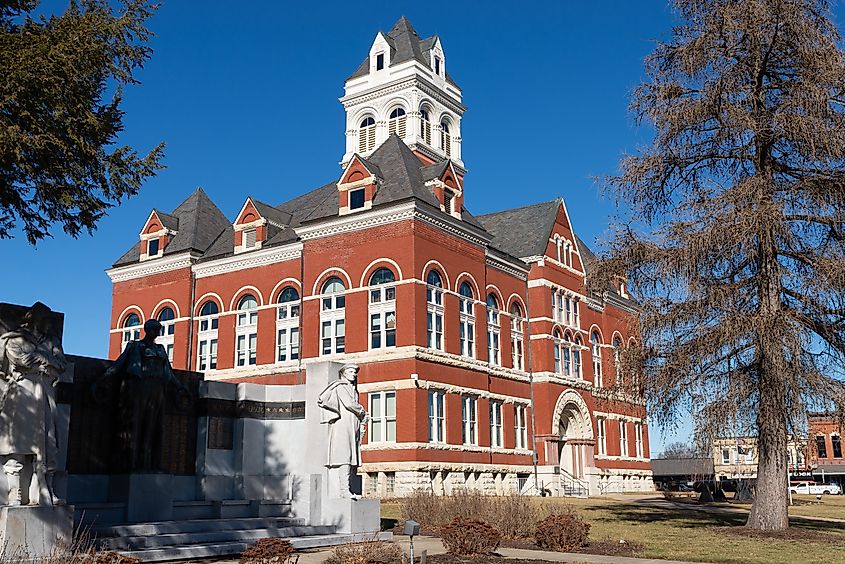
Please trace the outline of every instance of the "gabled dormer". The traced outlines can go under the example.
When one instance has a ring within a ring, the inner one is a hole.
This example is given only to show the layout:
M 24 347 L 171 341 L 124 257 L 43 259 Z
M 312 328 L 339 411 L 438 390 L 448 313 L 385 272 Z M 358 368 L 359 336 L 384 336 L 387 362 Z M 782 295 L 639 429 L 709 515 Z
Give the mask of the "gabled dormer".
M 271 238 L 280 231 L 287 228 L 290 222 L 290 214 L 257 200 L 252 197 L 248 197 L 233 224 L 234 236 L 234 253 L 237 254 L 262 248 Z
M 377 73 L 386 73 L 387 69 L 390 65 L 392 57 L 392 51 L 395 51 L 392 46 L 392 41 L 390 41 L 384 33 L 379 32 L 376 37 L 370 50 L 369 61 L 370 73 L 374 75 Z
M 155 209 L 153 209 L 140 233 L 140 260 L 143 261 L 158 258 L 162 256 L 166 247 L 178 231 L 178 218 Z
M 439 202 L 442 211 L 458 219 L 462 219 L 462 211 L 464 202 L 463 181 L 450 159 L 439 163 L 422 168 L 423 179 L 426 186 L 430 188 Z
M 381 180 L 381 174 L 378 166 L 355 154 L 349 162 L 337 184 L 339 201 L 339 216 L 371 209 Z

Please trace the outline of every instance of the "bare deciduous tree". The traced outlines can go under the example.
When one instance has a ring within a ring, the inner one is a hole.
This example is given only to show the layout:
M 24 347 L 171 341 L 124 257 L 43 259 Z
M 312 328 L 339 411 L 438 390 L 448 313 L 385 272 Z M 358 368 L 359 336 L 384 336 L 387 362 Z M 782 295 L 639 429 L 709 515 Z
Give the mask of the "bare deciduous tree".
M 652 124 L 656 134 L 650 147 L 622 161 L 620 174 L 606 183 L 631 214 L 627 225 L 620 227 L 590 283 L 595 290 L 605 287 L 616 273 L 627 272 L 629 285 L 641 300 L 640 328 L 644 347 L 624 362 L 637 363 L 644 394 L 655 419 L 669 424 L 678 413 L 693 410 L 697 431 L 712 434 L 738 426 L 757 431 L 759 455 L 756 495 L 747 525 L 763 531 L 787 528 L 787 435 L 804 420 L 808 409 L 841 409 L 845 399 L 841 381 L 845 343 L 845 60 L 826 0 L 674 0 L 681 23 L 646 61 L 648 80 L 636 89 L 631 105 L 640 122 Z

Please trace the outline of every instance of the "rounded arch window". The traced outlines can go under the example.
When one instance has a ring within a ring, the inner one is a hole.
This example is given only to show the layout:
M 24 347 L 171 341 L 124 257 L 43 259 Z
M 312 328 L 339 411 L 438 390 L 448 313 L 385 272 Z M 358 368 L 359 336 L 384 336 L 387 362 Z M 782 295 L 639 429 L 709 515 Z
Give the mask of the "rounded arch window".
M 125 318 L 123 323 L 122 348 L 123 350 L 130 341 L 140 339 L 140 327 L 141 323 L 140 318 L 137 314 L 131 313 Z
M 160 311 L 157 318 L 162 325 L 162 336 L 169 335 L 173 335 L 175 330 L 175 323 L 174 325 L 175 315 L 173 309 L 169 307 L 166 307 Z
M 406 122 L 407 118 L 405 110 L 401 106 L 393 109 L 389 115 L 388 128 L 390 134 L 396 134 L 403 139 L 406 135 L 407 126 Z
M 520 307 L 519 303 L 514 302 L 511 306 L 510 309 L 510 314 L 515 318 L 521 318 L 523 317 L 521 305 Z
M 582 338 L 579 336 L 575 338 L 575 344 L 572 350 L 573 368 L 574 376 L 578 378 L 582 378 L 582 372 L 581 351 L 583 347 Z
M 468 282 L 463 282 L 459 288 L 459 294 L 464 297 L 472 299 L 474 297 L 472 289 Z
M 493 293 L 489 293 L 487 297 L 486 304 L 489 311 L 494 311 L 498 313 L 499 308 L 498 301 L 497 297 Z
M 204 303 L 200 311 L 200 316 L 206 316 L 215 315 L 219 313 L 218 305 L 213 301 L 208 300 Z
M 375 271 L 370 278 L 369 303 L 369 315 L 370 349 L 378 349 L 384 347 L 394 347 L 396 343 L 396 332 L 397 320 L 395 302 L 396 294 L 394 273 L 390 269 L 382 267 Z
M 452 137 L 450 133 L 450 125 L 447 119 L 442 120 L 440 125 L 441 129 L 441 148 L 444 152 L 447 158 L 451 156 L 452 144 Z
M 422 106 L 420 109 L 421 135 L 423 140 L 426 144 L 431 145 L 431 130 L 432 132 L 429 110 L 427 106 Z
M 342 281 L 337 277 L 332 277 L 326 281 L 323 286 L 322 291 L 323 294 L 331 294 L 343 292 L 345 291 L 345 287 Z
M 279 303 L 285 303 L 299 300 L 299 295 L 296 289 L 292 287 L 286 287 L 281 293 L 279 297 Z
M 238 326 L 254 325 L 257 324 L 257 314 L 258 302 L 254 296 L 250 294 L 246 294 L 239 302 L 238 309 L 241 313 L 238 314 L 237 322 Z
M 376 138 L 376 124 L 375 119 L 371 116 L 366 116 L 361 121 L 358 130 L 358 149 L 361 153 L 370 151 L 375 148 Z
M 594 385 L 600 387 L 603 385 L 602 363 L 601 358 L 601 340 L 598 332 L 593 331 L 590 338 L 592 345 L 593 368 L 594 376 Z
M 432 269 L 427 276 L 427 284 L 434 287 L 439 288 L 443 288 L 442 279 L 440 275 L 436 270 Z
M 289 286 L 282 291 L 279 296 L 278 319 L 281 320 L 299 317 L 300 312 L 299 295 L 296 289 Z
M 386 268 L 380 268 L 370 277 L 370 285 L 375 285 L 391 283 L 395 281 L 395 277 L 392 271 Z
M 557 373 L 563 373 L 562 360 L 562 352 L 563 346 L 561 333 L 559 329 L 555 328 L 552 333 L 553 341 L 554 365 L 554 371 Z
M 322 311 L 334 310 L 338 309 L 345 308 L 345 297 L 344 293 L 346 288 L 340 278 L 336 277 L 330 277 L 324 284 L 322 290 L 322 294 L 327 296 L 322 298 Z
M 370 286 L 381 286 L 376 288 L 371 288 L 370 293 L 370 303 L 373 304 L 381 303 L 395 300 L 395 286 L 384 286 L 395 283 L 395 277 L 392 271 L 386 268 L 380 268 L 370 277 Z M 395 313 L 393 320 L 395 326 Z
M 207 300 L 202 306 L 200 310 L 200 332 L 218 329 L 218 321 L 217 314 L 219 313 L 219 309 L 216 303 L 211 300 Z
M 140 326 L 140 319 L 138 315 L 133 313 L 126 317 L 123 326 L 126 328 Z
M 437 350 L 443 350 L 443 318 L 444 314 L 443 301 L 443 285 L 441 275 L 435 269 L 431 269 L 426 278 L 427 283 L 426 292 L 427 303 L 426 316 L 426 323 L 427 347 Z

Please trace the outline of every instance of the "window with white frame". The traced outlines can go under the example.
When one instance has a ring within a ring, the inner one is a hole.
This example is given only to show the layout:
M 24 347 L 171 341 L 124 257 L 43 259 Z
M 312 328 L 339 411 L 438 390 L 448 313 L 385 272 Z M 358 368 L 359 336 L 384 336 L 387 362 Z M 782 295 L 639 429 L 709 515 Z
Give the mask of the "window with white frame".
M 564 320 L 565 324 L 572 326 L 573 325 L 573 309 L 572 311 L 573 300 L 571 296 L 567 295 L 565 298 L 565 303 Z
M 384 391 L 369 393 L 369 402 L 371 422 L 369 428 L 369 435 L 368 439 L 370 443 L 389 442 L 396 442 L 396 397 L 394 391 Z
M 376 140 L 376 123 L 373 117 L 367 115 L 360 123 L 358 131 L 358 149 L 360 153 L 368 152 L 375 148 Z
M 503 448 L 502 406 L 502 403 L 497 401 L 490 401 L 489 406 L 489 412 L 491 447 Z
M 598 455 L 607 455 L 606 440 L 606 422 L 605 418 L 601 417 L 596 418 L 597 435 L 597 439 Z
M 489 293 L 486 301 L 487 309 L 487 333 L 488 355 L 488 363 L 495 365 L 501 365 L 500 350 L 500 314 L 498 301 L 494 293 Z
M 572 298 L 572 312 L 573 310 L 571 325 L 576 328 L 580 328 L 580 300 L 576 298 Z
M 519 405 L 515 404 L 515 418 L 514 422 L 515 428 L 515 447 L 518 449 L 526 449 L 528 444 L 527 425 L 527 410 L 525 405 Z
M 327 355 L 345 352 L 345 287 L 342 281 L 336 277 L 332 277 L 324 283 L 321 293 L 320 329 L 321 345 L 321 355 Z
M 627 422 L 620 418 L 619 423 L 620 454 L 620 456 L 627 458 L 629 455 L 628 443 Z
M 157 318 L 162 326 L 161 333 L 155 341 L 164 347 L 167 353 L 169 361 L 173 363 L 175 324 L 175 315 L 173 309 L 169 307 L 164 307 L 159 313 Z
M 622 355 L 622 341 L 617 335 L 613 340 L 613 356 L 615 373 L 616 383 L 617 386 L 623 384 Z
M 277 362 L 284 362 L 298 360 L 299 356 L 300 338 L 299 339 L 300 298 L 296 289 L 292 287 L 287 287 L 280 293 L 277 314 Z
M 566 241 L 564 248 L 564 264 L 569 267 L 572 267 L 572 242 Z
M 582 357 L 581 355 L 583 347 L 582 341 L 580 336 L 576 337 L 574 346 L 572 348 L 573 370 L 573 374 L 575 378 L 583 378 L 582 365 Z
M 407 118 L 405 110 L 401 107 L 397 107 L 390 112 L 388 126 L 389 134 L 396 133 L 399 137 L 404 138 L 406 135 L 406 122 Z
M 524 350 L 523 329 L 524 321 L 522 309 L 518 303 L 513 303 L 510 308 L 511 322 L 511 339 L 512 361 L 512 367 L 517 370 L 524 370 Z
M 134 313 L 130 313 L 125 319 L 123 325 L 121 350 L 123 350 L 129 342 L 140 339 L 141 327 L 141 322 L 139 316 Z
M 236 367 L 254 365 L 257 363 L 257 338 L 258 304 L 254 296 L 248 294 L 239 301 L 238 309 L 236 331 Z
M 451 137 L 449 124 L 445 121 L 441 121 L 441 148 L 445 154 L 448 159 L 451 155 L 451 151 L 452 137 Z
M 446 442 L 445 425 L 445 396 L 444 392 L 436 391 L 429 391 L 428 396 L 429 435 L 429 442 L 434 442 L 439 443 Z
M 597 387 L 602 387 L 603 385 L 602 363 L 601 354 L 601 340 L 597 332 L 594 331 L 591 335 L 592 353 L 592 362 L 594 378 L 593 384 Z
M 443 319 L 444 315 L 443 300 L 443 283 L 440 275 L 436 270 L 431 270 L 428 274 L 426 279 L 427 285 L 426 291 L 427 301 L 427 346 L 433 349 L 443 351 Z
M 721 449 L 722 459 L 722 464 L 726 465 L 731 463 L 731 449 L 729 448 L 723 448 Z
M 421 108 L 420 111 L 421 136 L 423 140 L 427 145 L 431 145 L 431 132 L 432 128 L 430 120 L 429 112 L 427 108 Z
M 478 445 L 477 412 L 477 398 L 470 396 L 462 396 L 462 443 L 468 445 Z
M 396 297 L 395 278 L 393 272 L 385 268 L 380 268 L 370 277 L 369 304 L 370 332 L 370 348 L 375 349 L 389 347 L 395 347 L 396 341 Z
M 554 242 L 556 250 L 556 258 L 558 262 L 562 262 L 562 243 L 561 239 L 559 235 L 554 235 Z
M 572 350 L 573 346 L 569 334 L 565 333 L 563 338 L 562 347 L 563 369 L 563 373 L 565 376 L 572 377 L 574 373 L 572 365 Z
M 562 339 L 560 331 L 557 328 L 553 330 L 553 343 L 554 365 L 554 369 L 555 373 L 562 374 L 563 372 L 562 356 L 563 346 Z
M 242 245 L 244 249 L 251 249 L 257 246 L 257 232 L 255 228 L 245 229 L 242 233 Z
M 463 282 L 459 288 L 459 320 L 460 352 L 462 356 L 473 358 L 475 357 L 475 338 L 474 296 L 469 283 Z
M 634 427 L 635 429 L 635 435 L 636 457 L 639 458 L 644 458 L 643 428 L 642 423 L 635 423 Z
M 551 290 L 552 314 L 552 318 L 555 322 L 564 323 L 563 312 L 563 295 L 561 291 L 553 287 Z
M 218 328 L 218 318 L 219 310 L 216 303 L 209 300 L 202 305 L 198 321 L 199 326 L 198 337 L 198 351 L 197 366 L 199 371 L 213 370 L 217 368 Z

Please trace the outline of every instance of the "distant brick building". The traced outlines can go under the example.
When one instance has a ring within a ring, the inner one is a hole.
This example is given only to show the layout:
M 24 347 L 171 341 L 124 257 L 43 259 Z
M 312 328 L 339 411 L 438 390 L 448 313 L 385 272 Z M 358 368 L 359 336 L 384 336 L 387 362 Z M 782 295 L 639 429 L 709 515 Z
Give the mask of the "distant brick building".
M 726 437 L 713 440 L 713 462 L 716 479 L 748 479 L 757 477 L 758 458 L 757 437 Z M 787 444 L 787 459 L 790 476 L 806 476 L 810 469 L 809 462 L 806 457 L 807 443 L 805 438 L 790 437 Z
M 809 457 L 812 474 L 817 481 L 828 483 L 833 482 L 845 484 L 845 458 L 843 452 L 842 430 L 837 421 L 830 414 L 822 413 L 815 413 L 808 416 L 809 438 Z
M 440 493 L 464 486 L 497 493 L 533 487 L 534 456 L 543 486 L 564 493 L 652 489 L 645 405 L 614 386 L 620 379 L 614 360 L 621 349 L 635 343 L 627 321 L 636 306 L 621 283 L 599 296 L 585 292 L 585 275 L 595 257 L 574 231 L 562 199 L 476 217 L 465 208 L 465 190 L 482 190 L 465 183 L 461 147 L 462 92 L 446 71 L 446 58 L 438 36 L 422 40 L 403 17 L 389 33 L 378 33 L 365 60 L 346 82 L 346 150 L 339 179 L 273 206 L 248 196 L 232 221 L 199 189 L 169 214 L 154 208 L 141 226 L 139 239 L 108 271 L 114 286 L 110 356 L 117 356 L 125 342 L 137 337 L 144 320 L 155 316 L 166 326 L 161 341 L 169 350 L 175 367 L 203 371 L 208 379 L 287 385 L 302 384 L 309 361 L 334 359 L 361 364 L 360 399 L 371 415 L 361 469 L 367 494 L 391 496 L 424 486 Z

